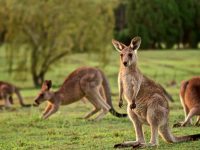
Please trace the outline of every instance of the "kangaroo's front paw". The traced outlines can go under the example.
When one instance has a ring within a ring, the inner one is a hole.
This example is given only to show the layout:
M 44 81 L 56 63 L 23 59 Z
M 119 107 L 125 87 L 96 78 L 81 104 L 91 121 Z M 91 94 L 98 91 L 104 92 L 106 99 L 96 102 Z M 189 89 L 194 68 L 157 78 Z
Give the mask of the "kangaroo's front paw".
M 130 109 L 135 109 L 136 108 L 136 104 L 134 103 L 133 102 L 130 106 Z
M 123 106 L 123 100 L 119 100 L 119 103 L 118 105 L 121 109 Z

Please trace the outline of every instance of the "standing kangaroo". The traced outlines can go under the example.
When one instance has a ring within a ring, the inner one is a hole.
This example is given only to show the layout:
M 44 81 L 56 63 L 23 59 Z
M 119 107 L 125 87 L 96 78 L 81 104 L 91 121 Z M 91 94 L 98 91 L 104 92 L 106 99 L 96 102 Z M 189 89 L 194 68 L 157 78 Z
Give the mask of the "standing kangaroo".
M 90 117 L 102 109 L 102 111 L 95 119 L 95 120 L 99 120 L 103 118 L 107 113 L 108 111 L 115 116 L 120 117 L 125 117 L 128 115 L 126 114 L 120 114 L 114 110 L 111 99 L 111 95 L 109 85 L 107 80 L 103 72 L 98 69 L 90 67 L 81 67 L 72 72 L 66 79 L 60 88 L 60 89 L 54 92 L 50 90 L 52 84 L 50 80 L 46 80 L 43 84 L 40 92 L 36 98 L 34 102 L 38 105 L 42 102 L 48 100 L 48 105 L 45 110 L 43 114 L 42 118 L 46 119 L 58 110 L 60 105 L 67 105 L 77 101 L 83 98 L 87 98 L 89 102 L 91 102 L 94 107 L 94 109 L 83 117 L 86 119 Z
M 5 107 L 9 107 L 13 104 L 13 100 L 12 95 L 15 93 L 17 96 L 19 100 L 20 105 L 23 107 L 29 107 L 32 105 L 28 104 L 24 104 L 23 99 L 20 93 L 18 88 L 15 86 L 11 84 L 6 82 L 0 81 L 0 99 L 4 99 L 5 103 Z
M 169 128 L 168 121 L 169 109 L 168 100 L 170 97 L 162 87 L 162 86 L 156 83 L 152 80 L 142 74 L 139 69 L 137 65 L 137 49 L 139 48 L 141 41 L 141 37 L 136 37 L 132 39 L 132 40 L 129 46 L 127 46 L 115 40 L 112 41 L 114 46 L 120 53 L 120 62 L 119 81 L 119 85 L 120 93 L 119 95 L 120 101 L 119 101 L 122 105 L 122 94 L 128 102 L 127 111 L 128 115 L 133 124 L 135 128 L 136 137 L 136 141 L 129 141 L 122 143 L 114 145 L 115 148 L 131 147 L 135 148 L 139 147 L 154 146 L 158 145 L 158 132 L 164 140 L 170 143 L 174 143 L 178 142 L 196 140 L 200 138 L 200 134 L 178 137 L 174 136 L 171 132 Z M 150 143 L 146 145 L 142 128 L 143 123 L 144 124 L 150 125 L 151 132 L 151 136 Z
M 182 81 L 180 89 L 180 91 L 179 96 L 180 94 L 180 100 L 184 109 L 185 115 L 185 120 L 186 121 L 175 124 L 174 123 L 174 127 L 185 126 L 192 123 L 191 120 L 192 122 L 191 118 L 196 115 L 198 115 L 197 120 L 195 124 L 197 126 L 199 126 L 200 120 L 200 77 L 194 77 L 191 79 L 186 81 Z

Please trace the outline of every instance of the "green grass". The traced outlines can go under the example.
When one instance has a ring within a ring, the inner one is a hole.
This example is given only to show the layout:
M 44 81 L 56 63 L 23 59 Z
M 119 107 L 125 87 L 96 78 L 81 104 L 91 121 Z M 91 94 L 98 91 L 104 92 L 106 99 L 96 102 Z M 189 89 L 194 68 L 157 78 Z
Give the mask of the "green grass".
M 92 150 L 96 149 L 101 150 L 113 149 L 113 144 L 128 140 L 135 140 L 135 135 L 133 127 L 128 118 L 119 119 L 109 114 L 101 121 L 97 122 L 87 121 L 81 118 L 84 114 L 92 109 L 92 107 L 89 103 L 85 104 L 79 102 L 66 106 L 62 106 L 59 111 L 49 119 L 44 121 L 39 118 L 46 104 L 42 104 L 39 108 L 21 108 L 15 99 L 16 104 L 14 106 L 15 110 L 0 110 L 0 149 L 4 150 L 8 150 L 12 149 L 16 150 L 47 149 L 55 150 L 79 149 Z M 173 96 L 175 100 L 175 103 L 171 103 L 170 106 L 171 111 L 169 116 L 170 126 L 176 122 L 184 119 L 183 110 L 179 101 L 178 94 L 180 81 L 200 74 L 200 51 L 195 51 L 191 50 L 187 51 L 180 51 L 171 50 L 167 51 L 139 51 L 139 64 L 141 71 L 163 85 Z M 76 68 L 84 65 L 95 66 L 99 66 L 99 63 L 97 62 L 98 56 L 95 55 L 77 54 L 69 56 L 60 63 L 56 64 L 47 74 L 46 78 L 53 80 L 54 90 L 62 83 L 67 74 Z M 13 83 L 22 88 L 22 95 L 24 96 L 27 103 L 32 103 L 33 98 L 37 93 L 40 90 L 33 88 L 30 76 L 27 77 L 26 80 L 20 81 L 16 75 L 10 75 L 4 72 L 6 69 L 5 57 L 0 57 L 0 80 L 8 81 Z M 113 93 L 118 93 L 117 82 L 117 77 L 119 65 L 118 56 L 117 52 L 113 51 L 111 55 L 110 62 L 103 70 L 104 70 L 109 79 Z M 165 149 L 178 150 L 186 150 L 190 149 L 195 150 L 199 149 L 200 141 L 175 144 L 167 144 L 159 137 L 159 145 L 157 149 L 161 150 Z M 200 133 L 200 127 L 187 127 L 185 128 L 173 128 L 172 131 L 175 135 L 184 135 Z M 117 106 L 117 96 L 113 96 L 114 107 L 120 112 L 126 112 L 125 105 L 121 110 Z M 144 126 L 144 130 L 147 143 L 150 138 L 150 130 L 148 126 Z M 176 81 L 176 85 L 170 87 L 170 81 Z

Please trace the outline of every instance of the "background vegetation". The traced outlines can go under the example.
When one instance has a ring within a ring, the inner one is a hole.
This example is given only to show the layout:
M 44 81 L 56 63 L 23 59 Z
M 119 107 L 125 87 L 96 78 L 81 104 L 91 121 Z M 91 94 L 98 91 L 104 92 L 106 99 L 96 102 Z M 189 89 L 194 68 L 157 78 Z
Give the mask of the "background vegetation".
M 113 37 L 127 44 L 128 44 L 133 36 L 138 35 L 142 37 L 141 49 L 199 48 L 200 34 L 200 4 L 199 0 L 189 0 L 185 1 L 173 0 L 164 0 L 166 1 L 152 0 L 149 1 L 143 0 L 138 1 L 134 0 L 68 0 L 63 1 L 57 0 L 19 0 L 0 0 L 0 39 L 1 55 L 5 54 L 7 61 L 7 72 L 17 74 L 19 80 L 27 80 L 27 76 L 31 75 L 34 86 L 37 87 L 41 84 L 50 68 L 54 67 L 59 63 L 61 59 L 69 54 L 76 53 L 95 53 L 99 54 L 97 61 L 101 62 L 101 67 L 105 67 L 109 62 L 109 55 L 111 50 L 111 46 L 110 42 Z
M 125 12 L 123 16 L 127 18 L 120 24 L 124 24 L 116 34 L 119 39 L 127 43 L 129 42 L 133 35 L 139 35 L 143 37 L 143 43 L 142 48 L 146 49 L 150 48 L 154 49 L 167 48 L 174 48 L 172 47 L 181 48 L 198 48 L 198 44 L 200 40 L 200 23 L 199 19 L 200 15 L 200 0 L 188 0 L 184 1 L 180 0 L 167 0 L 163 1 L 157 0 L 151 0 L 147 2 L 146 0 L 142 0 L 138 1 L 134 0 L 128 0 L 121 4 L 118 9 L 121 13 Z M 120 7 L 125 7 L 125 9 L 120 9 Z
M 41 85 L 49 68 L 56 63 L 56 62 L 70 53 L 87 52 L 102 53 L 98 60 L 104 62 L 103 64 L 108 63 L 107 53 L 109 53 L 108 46 L 112 37 L 114 24 L 113 9 L 115 5 L 113 5 L 111 0 L 109 1 L 103 0 L 99 1 L 87 0 L 77 0 L 79 1 L 69 0 L 64 1 L 56 0 L 41 1 L 39 0 L 7 0 L 9 1 L 0 0 L 0 43 L 5 47 L 7 59 L 9 65 L 7 66 L 10 73 L 14 70 L 26 77 L 27 71 L 31 73 L 32 79 L 35 86 Z

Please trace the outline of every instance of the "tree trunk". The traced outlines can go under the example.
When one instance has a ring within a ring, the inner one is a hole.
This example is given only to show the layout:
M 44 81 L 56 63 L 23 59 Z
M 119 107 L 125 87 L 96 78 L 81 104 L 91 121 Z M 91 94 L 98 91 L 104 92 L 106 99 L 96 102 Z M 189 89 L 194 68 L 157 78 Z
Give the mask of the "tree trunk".
M 35 87 L 40 87 L 44 81 L 44 78 L 45 74 L 41 74 L 37 75 L 33 74 L 32 75 L 33 82 Z

